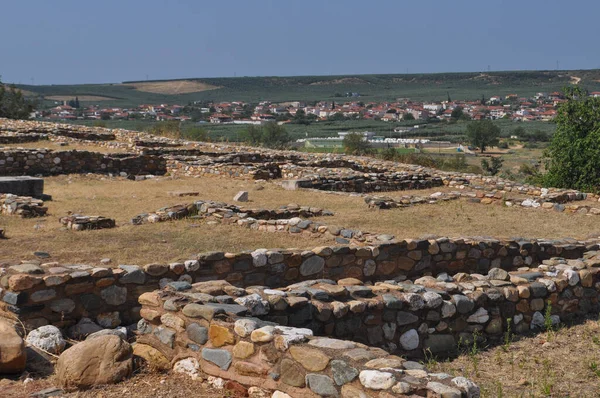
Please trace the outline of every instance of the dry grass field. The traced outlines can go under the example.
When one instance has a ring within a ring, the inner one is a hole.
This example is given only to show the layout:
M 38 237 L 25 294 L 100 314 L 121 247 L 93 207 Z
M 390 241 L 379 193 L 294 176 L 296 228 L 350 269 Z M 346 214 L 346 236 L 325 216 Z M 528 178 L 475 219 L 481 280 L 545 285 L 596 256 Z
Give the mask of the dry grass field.
M 131 218 L 142 213 L 154 211 L 162 207 L 191 202 L 196 199 L 213 200 L 233 203 L 232 198 L 240 190 L 250 191 L 250 201 L 242 206 L 258 208 L 274 208 L 292 203 L 320 207 L 333 211 L 335 216 L 316 218 L 324 223 L 368 232 L 392 234 L 399 238 L 415 238 L 434 235 L 441 236 L 489 236 L 498 238 L 523 237 L 557 238 L 570 237 L 578 239 L 600 235 L 596 216 L 560 213 L 537 209 L 508 208 L 498 205 L 485 205 L 469 203 L 463 200 L 391 210 L 368 210 L 363 198 L 312 191 L 286 191 L 274 183 L 259 183 L 221 178 L 190 178 L 174 179 L 167 177 L 138 181 L 100 176 L 71 175 L 46 178 L 45 192 L 54 198 L 46 203 L 49 209 L 47 217 L 34 219 L 0 216 L 0 223 L 9 239 L 0 241 L 0 261 L 13 261 L 33 258 L 33 251 L 44 251 L 50 253 L 53 261 L 95 263 L 106 257 L 113 259 L 113 264 L 166 262 L 182 260 L 200 252 L 217 250 L 234 252 L 259 248 L 309 248 L 334 243 L 330 238 L 262 232 L 224 225 L 211 226 L 200 220 L 185 220 L 137 226 L 130 225 Z M 118 227 L 113 229 L 77 232 L 62 229 L 57 219 L 69 213 L 100 215 L 116 219 Z M 179 198 L 169 196 L 167 191 L 198 191 L 200 196 Z M 390 196 L 406 194 L 426 195 L 441 189 L 396 193 Z M 265 189 L 256 190 L 259 185 Z
M 121 398 L 125 396 L 132 398 L 187 398 L 191 397 L 200 398 L 212 398 L 235 397 L 228 391 L 215 390 L 200 380 L 191 380 L 189 377 L 175 374 L 161 374 L 142 370 L 129 379 L 115 385 L 102 386 L 85 391 L 62 392 L 57 396 L 68 398 Z M 6 398 L 25 398 L 30 397 L 37 392 L 54 388 L 53 377 L 38 379 L 26 384 L 19 380 L 0 379 L 1 397 Z
M 160 94 L 172 95 L 192 93 L 218 89 L 220 87 L 196 81 L 182 80 L 178 80 L 174 81 L 146 82 L 132 83 L 128 83 L 124 85 L 133 87 L 138 91 Z
M 426 364 L 433 370 L 470 378 L 481 387 L 481 398 L 501 398 L 560 397 L 583 398 L 600 396 L 600 322 L 596 320 L 587 320 L 581 324 L 570 327 L 565 327 L 550 333 L 545 332 L 534 337 L 521 336 L 516 340 L 491 349 L 467 347 L 464 354 L 454 360 L 439 362 L 431 358 Z

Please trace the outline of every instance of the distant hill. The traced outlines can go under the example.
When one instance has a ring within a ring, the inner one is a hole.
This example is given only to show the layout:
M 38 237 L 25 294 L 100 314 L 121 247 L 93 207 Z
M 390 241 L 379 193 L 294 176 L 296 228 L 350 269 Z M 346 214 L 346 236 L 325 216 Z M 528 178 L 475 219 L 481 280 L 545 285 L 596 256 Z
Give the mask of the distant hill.
M 558 71 L 519 71 L 419 74 L 396 74 L 325 76 L 260 77 L 197 78 L 145 81 L 130 81 L 114 84 L 48 85 L 42 86 L 18 85 L 24 92 L 50 99 L 55 99 L 79 96 L 82 102 L 121 106 L 129 106 L 148 103 L 186 104 L 191 101 L 211 100 L 216 101 L 239 101 L 257 102 L 262 100 L 281 101 L 295 100 L 304 101 L 329 100 L 344 101 L 346 93 L 359 93 L 361 101 L 392 101 L 398 98 L 408 98 L 427 101 L 446 100 L 449 94 L 452 99 L 477 99 L 497 95 L 516 94 L 520 96 L 530 96 L 536 93 L 557 91 L 570 84 L 578 84 L 592 91 L 600 91 L 600 69 L 588 70 Z

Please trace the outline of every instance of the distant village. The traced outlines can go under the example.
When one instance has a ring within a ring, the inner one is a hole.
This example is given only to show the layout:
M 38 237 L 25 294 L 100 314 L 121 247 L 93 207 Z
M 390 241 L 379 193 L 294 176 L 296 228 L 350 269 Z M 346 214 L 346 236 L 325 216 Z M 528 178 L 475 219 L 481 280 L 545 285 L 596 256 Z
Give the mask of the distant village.
M 353 119 L 367 119 L 391 122 L 403 120 L 428 120 L 435 118 L 442 120 L 461 119 L 481 120 L 486 119 L 507 119 L 517 121 L 551 121 L 557 114 L 557 106 L 566 100 L 560 92 L 546 93 L 540 92 L 531 98 L 524 98 L 514 94 L 503 96 L 494 96 L 473 101 L 448 100 L 440 102 L 420 102 L 400 98 L 393 102 L 363 102 L 355 92 L 352 96 L 354 100 L 345 102 L 327 101 L 312 103 L 297 101 L 275 103 L 268 101 L 253 104 L 237 101 L 216 103 L 200 101 L 186 105 L 148 104 L 130 108 L 104 107 L 97 105 L 80 106 L 77 98 L 59 103 L 48 109 L 36 111 L 33 117 L 48 120 L 132 120 L 141 119 L 162 121 L 175 120 L 200 122 L 218 124 L 261 124 L 275 121 L 283 123 L 301 120 L 310 121 Z M 600 97 L 600 92 L 592 92 L 589 96 Z

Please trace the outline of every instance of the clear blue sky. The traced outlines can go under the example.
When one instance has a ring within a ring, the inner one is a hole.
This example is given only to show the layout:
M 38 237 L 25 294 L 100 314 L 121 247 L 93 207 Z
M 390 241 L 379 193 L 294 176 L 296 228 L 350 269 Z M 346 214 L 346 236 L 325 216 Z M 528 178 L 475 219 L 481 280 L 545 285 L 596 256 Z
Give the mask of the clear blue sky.
M 130 80 L 231 76 L 345 74 L 466 71 L 501 70 L 534 69 L 555 69 L 557 59 L 561 69 L 587 69 L 600 67 L 598 36 L 600 32 L 600 0 L 428 0 L 308 0 L 300 1 L 244 0 L 212 1 L 190 0 L 107 0 L 103 1 L 69 0 L 3 0 L 0 9 L 0 73 L 3 81 L 26 84 L 62 84 L 116 82 Z

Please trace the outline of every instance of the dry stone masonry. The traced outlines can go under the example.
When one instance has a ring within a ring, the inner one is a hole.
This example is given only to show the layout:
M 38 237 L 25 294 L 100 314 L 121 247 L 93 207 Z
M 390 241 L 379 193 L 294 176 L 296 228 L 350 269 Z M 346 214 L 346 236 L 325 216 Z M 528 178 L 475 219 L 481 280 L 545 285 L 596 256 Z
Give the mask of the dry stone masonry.
M 45 216 L 47 212 L 48 208 L 44 206 L 44 202 L 42 200 L 29 197 L 18 196 L 10 194 L 0 194 L 0 214 L 7 215 L 16 215 L 22 218 L 28 218 Z
M 286 326 L 276 322 L 261 320 L 260 316 L 268 313 L 270 304 L 264 297 L 271 297 L 275 306 L 287 305 L 288 298 L 283 291 L 262 291 L 248 295 L 246 291 L 218 281 L 200 284 L 196 289 L 185 291 L 180 285 L 167 287 L 165 291 L 144 294 L 139 298 L 143 318 L 138 325 L 138 343 L 150 346 L 168 361 L 174 362 L 173 370 L 193 374 L 201 371 L 209 375 L 236 381 L 245 385 L 259 385 L 264 389 L 280 391 L 294 397 L 345 396 L 360 396 L 366 392 L 376 393 L 386 391 L 395 396 L 401 394 L 412 394 L 416 396 L 431 396 L 438 393 L 448 397 L 478 396 L 479 388 L 463 377 L 453 378 L 449 375 L 429 373 L 422 365 L 357 342 L 326 337 L 315 337 L 312 329 Z M 301 301 L 302 297 L 290 298 L 294 307 L 311 308 L 310 304 Z
M 64 225 L 68 229 L 77 231 L 86 230 L 94 230 L 99 229 L 114 228 L 116 225 L 115 220 L 101 216 L 89 216 L 74 214 L 59 218 L 59 222 Z

